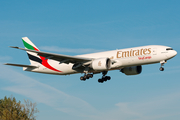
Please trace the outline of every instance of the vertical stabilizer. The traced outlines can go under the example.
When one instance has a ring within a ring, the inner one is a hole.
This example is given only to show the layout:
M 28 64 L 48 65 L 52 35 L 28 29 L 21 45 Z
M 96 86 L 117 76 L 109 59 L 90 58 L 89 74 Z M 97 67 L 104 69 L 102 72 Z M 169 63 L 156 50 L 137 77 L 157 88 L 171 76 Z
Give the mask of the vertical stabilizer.
M 42 61 L 38 55 L 36 54 L 38 53 L 34 53 L 32 52 L 26 51 L 28 55 L 31 65 L 39 65 L 43 62 Z M 22 40 L 25 47 L 27 49 L 39 51 L 39 49 L 27 38 L 29 37 L 23 37 Z

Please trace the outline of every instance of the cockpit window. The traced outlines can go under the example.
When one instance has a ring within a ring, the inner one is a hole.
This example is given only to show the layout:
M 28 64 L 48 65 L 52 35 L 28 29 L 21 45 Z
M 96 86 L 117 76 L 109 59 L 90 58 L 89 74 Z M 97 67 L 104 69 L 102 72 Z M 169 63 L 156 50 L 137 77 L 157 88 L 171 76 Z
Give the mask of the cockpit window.
M 173 48 L 168 48 L 165 50 L 173 50 Z

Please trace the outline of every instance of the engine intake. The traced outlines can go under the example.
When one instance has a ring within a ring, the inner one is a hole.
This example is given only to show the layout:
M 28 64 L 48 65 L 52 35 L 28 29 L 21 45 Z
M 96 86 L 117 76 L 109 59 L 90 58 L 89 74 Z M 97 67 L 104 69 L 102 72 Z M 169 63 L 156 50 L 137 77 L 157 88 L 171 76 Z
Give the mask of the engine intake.
M 126 67 L 122 69 L 121 68 L 121 72 L 127 75 L 136 75 L 141 73 L 142 71 L 142 66 L 134 66 L 130 67 Z
M 111 69 L 112 62 L 111 61 L 109 58 L 101 58 L 99 59 L 95 59 L 92 63 L 91 65 L 92 69 L 97 70 L 98 71 Z

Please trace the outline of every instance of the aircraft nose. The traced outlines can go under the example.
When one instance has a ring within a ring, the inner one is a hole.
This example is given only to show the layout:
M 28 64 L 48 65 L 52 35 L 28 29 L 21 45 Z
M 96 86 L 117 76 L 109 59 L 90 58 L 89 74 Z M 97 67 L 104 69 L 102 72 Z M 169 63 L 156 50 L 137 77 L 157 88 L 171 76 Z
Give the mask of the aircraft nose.
M 178 53 L 174 50 L 172 50 L 167 53 L 169 54 L 166 54 L 167 58 L 171 58 L 170 59 L 176 56 L 177 54 Z
M 177 55 L 177 51 L 174 50 L 173 53 L 173 57 Z

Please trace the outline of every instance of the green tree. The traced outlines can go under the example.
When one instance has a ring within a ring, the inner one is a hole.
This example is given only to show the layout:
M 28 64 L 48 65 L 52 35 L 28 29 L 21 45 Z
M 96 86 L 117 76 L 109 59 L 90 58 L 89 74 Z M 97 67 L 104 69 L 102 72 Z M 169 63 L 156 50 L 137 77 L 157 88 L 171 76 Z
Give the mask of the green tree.
M 19 101 L 17 102 L 15 98 L 16 97 L 9 97 L 8 99 L 5 95 L 4 99 L 0 99 L 0 120 L 36 120 L 36 118 L 35 114 L 39 112 L 37 108 L 36 107 L 36 103 L 32 103 L 32 102 L 28 100 L 24 100 L 25 104 L 21 104 L 21 102 Z

